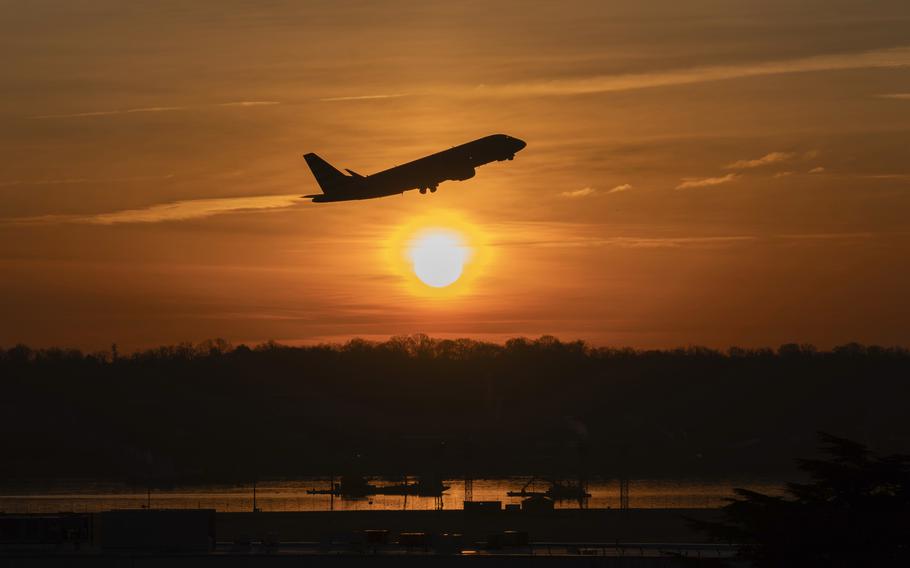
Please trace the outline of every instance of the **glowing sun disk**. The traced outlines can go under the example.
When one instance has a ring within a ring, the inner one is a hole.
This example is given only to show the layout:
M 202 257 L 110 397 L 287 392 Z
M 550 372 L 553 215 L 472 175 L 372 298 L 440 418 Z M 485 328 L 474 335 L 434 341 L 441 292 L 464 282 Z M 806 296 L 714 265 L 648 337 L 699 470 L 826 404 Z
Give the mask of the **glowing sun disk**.
M 469 256 L 469 249 L 459 234 L 451 231 L 441 230 L 431 230 L 418 235 L 411 243 L 409 255 L 415 274 L 420 281 L 429 286 L 436 288 L 446 287 L 457 281 L 461 276 Z

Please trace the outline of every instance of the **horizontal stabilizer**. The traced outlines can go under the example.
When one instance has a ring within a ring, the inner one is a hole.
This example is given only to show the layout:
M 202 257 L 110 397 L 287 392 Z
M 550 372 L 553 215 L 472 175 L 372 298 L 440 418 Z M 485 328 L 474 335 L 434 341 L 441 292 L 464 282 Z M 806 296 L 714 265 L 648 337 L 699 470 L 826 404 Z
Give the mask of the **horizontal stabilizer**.
M 365 177 L 357 173 L 350 169 L 346 169 L 348 168 L 344 169 L 353 176 L 353 177 L 363 179 L 361 178 Z

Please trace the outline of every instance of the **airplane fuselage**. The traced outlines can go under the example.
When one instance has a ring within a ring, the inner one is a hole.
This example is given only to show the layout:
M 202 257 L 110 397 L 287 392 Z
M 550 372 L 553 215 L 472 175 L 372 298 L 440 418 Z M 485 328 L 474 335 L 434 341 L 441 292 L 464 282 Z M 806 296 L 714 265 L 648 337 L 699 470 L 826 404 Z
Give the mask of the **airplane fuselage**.
M 305 156 L 324 193 L 308 196 L 315 202 L 327 202 L 368 199 L 401 194 L 407 191 L 416 189 L 423 193 L 434 192 L 440 183 L 451 180 L 458 181 L 470 179 L 475 176 L 475 168 L 494 161 L 511 160 L 526 144 L 521 140 L 502 134 L 497 134 L 482 138 L 367 176 L 361 176 L 349 170 L 350 175 L 342 174 L 313 153 Z

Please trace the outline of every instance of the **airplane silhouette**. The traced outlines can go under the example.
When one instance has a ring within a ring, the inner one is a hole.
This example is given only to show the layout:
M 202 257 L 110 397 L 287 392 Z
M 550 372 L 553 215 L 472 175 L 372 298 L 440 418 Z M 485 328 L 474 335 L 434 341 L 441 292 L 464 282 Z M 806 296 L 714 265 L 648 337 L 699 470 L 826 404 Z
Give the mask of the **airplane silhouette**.
M 476 167 L 495 161 L 512 160 L 517 152 L 526 146 L 525 141 L 503 134 L 494 134 L 367 176 L 361 175 L 347 168 L 347 176 L 314 153 L 307 153 L 304 157 L 323 193 L 302 196 L 316 202 L 330 202 L 369 199 L 401 194 L 408 190 L 419 189 L 420 193 L 435 192 L 439 184 L 448 180 L 462 181 L 474 177 Z

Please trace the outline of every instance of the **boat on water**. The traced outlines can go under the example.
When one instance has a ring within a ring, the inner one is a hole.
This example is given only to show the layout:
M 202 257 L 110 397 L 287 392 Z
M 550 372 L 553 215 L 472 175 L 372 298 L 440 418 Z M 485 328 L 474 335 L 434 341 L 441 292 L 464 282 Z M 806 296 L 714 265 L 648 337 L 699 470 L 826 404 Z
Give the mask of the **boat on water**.
M 518 491 L 508 491 L 506 496 L 527 498 L 534 497 L 545 497 L 555 501 L 584 500 L 590 498 L 591 496 L 582 483 L 567 483 L 552 479 L 544 479 L 549 485 L 546 491 L 537 491 L 529 489 L 538 478 L 533 477 Z
M 575 484 L 554 484 L 545 492 L 545 496 L 555 500 L 577 500 L 590 498 L 591 494 L 585 490 L 583 486 Z
M 404 482 L 390 485 L 377 485 L 370 483 L 363 476 L 343 476 L 339 483 L 333 483 L 332 487 L 327 489 L 308 489 L 306 494 L 319 495 L 332 495 L 353 498 L 361 498 L 376 495 L 411 495 L 431 497 L 439 497 L 451 487 L 443 484 L 437 477 L 419 477 L 415 483 L 409 483 L 406 477 Z
M 419 477 L 416 483 L 408 483 L 407 479 L 402 483 L 378 488 L 379 494 L 390 495 L 413 495 L 431 497 L 439 497 L 451 487 L 443 484 L 438 478 L 432 477 Z
M 378 487 L 368 482 L 365 477 L 353 475 L 342 476 L 339 483 L 333 483 L 330 489 L 312 489 L 306 490 L 307 494 L 320 495 L 332 495 L 346 497 L 361 498 L 376 494 Z

